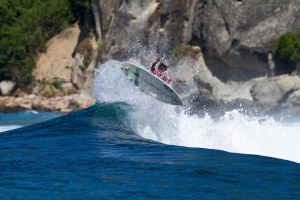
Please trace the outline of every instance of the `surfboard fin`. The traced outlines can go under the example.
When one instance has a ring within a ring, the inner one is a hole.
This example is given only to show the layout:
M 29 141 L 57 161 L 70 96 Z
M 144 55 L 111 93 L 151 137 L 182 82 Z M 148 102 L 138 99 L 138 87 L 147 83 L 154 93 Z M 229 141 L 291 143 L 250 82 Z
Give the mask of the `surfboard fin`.
M 125 70 L 123 69 L 128 70 L 128 67 L 122 66 L 121 65 L 121 69 L 123 70 Z

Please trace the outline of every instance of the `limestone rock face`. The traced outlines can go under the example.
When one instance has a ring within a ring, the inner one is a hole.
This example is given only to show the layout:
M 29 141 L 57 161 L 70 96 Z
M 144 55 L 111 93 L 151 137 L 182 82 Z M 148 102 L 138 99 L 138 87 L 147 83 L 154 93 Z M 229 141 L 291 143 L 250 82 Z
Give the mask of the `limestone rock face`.
M 169 0 L 165 1 L 160 1 L 160 3 L 155 10 L 148 20 L 148 24 L 144 31 L 146 39 L 144 44 L 153 49 L 156 49 L 157 53 L 167 57 L 176 46 L 182 43 L 187 43 L 191 41 L 192 37 L 192 27 L 195 13 L 195 8 L 196 0 L 181 1 L 183 0 Z
M 270 41 L 287 32 L 300 32 L 300 8 L 298 0 L 267 0 L 263 1 L 257 0 L 234 0 L 230 1 L 216 0 L 188 0 L 184 1 L 180 0 L 166 0 L 162 1 L 150 0 L 132 0 L 128 1 L 124 0 L 113 1 L 103 0 L 93 0 L 92 4 L 96 25 L 96 29 L 105 41 L 105 50 L 101 56 L 105 60 L 110 57 L 120 60 L 125 60 L 129 58 L 133 55 L 141 57 L 150 56 L 158 54 L 168 57 L 172 50 L 177 44 L 184 43 L 189 43 L 200 46 L 204 49 L 206 62 L 213 74 L 225 81 L 230 80 L 247 80 L 254 77 L 265 75 L 268 71 L 267 53 Z
M 298 96 L 293 94 L 300 89 L 300 77 L 298 76 L 293 76 L 283 75 L 278 77 L 270 78 L 265 78 L 257 79 L 255 84 L 252 86 L 251 90 L 251 94 L 255 102 L 258 102 L 262 104 L 275 106 L 276 105 L 280 103 L 284 103 L 288 101 L 288 100 L 291 95 Z
M 238 69 L 247 70 L 248 76 L 252 77 L 265 74 L 267 70 L 267 53 L 269 42 L 283 34 L 289 32 L 300 32 L 300 10 L 299 1 L 295 0 L 234 0 L 230 1 L 216 0 L 201 0 L 196 5 L 196 13 L 194 17 L 193 30 L 194 40 L 202 42 L 202 48 L 207 49 L 207 60 L 211 60 L 211 66 L 215 67 L 214 72 L 220 76 L 220 72 L 227 71 L 225 79 L 230 79 L 235 78 L 233 73 L 239 73 Z M 242 77 L 239 74 L 235 77 Z
M 154 0 L 141 1 L 137 0 L 130 1 L 122 1 L 119 5 L 113 4 L 113 8 L 107 10 L 117 9 L 114 6 L 118 6 L 117 12 L 113 15 L 109 13 L 111 17 L 106 17 L 106 21 L 110 21 L 110 28 L 106 24 L 109 22 L 105 22 L 102 26 L 104 29 L 108 28 L 104 37 L 105 41 L 105 45 L 104 54 L 102 57 L 108 56 L 117 59 L 122 59 L 124 60 L 129 58 L 127 54 L 131 51 L 132 52 L 138 44 L 137 38 L 141 36 L 143 28 L 147 27 L 147 21 L 158 5 L 158 3 Z M 110 6 L 107 1 L 107 3 L 101 3 L 104 16 L 105 16 L 105 8 Z
M 76 54 L 75 56 L 73 69 L 72 70 L 72 74 L 71 76 L 72 82 L 77 89 L 83 88 L 86 80 L 87 78 L 85 74 L 85 68 L 83 63 L 84 59 L 84 56 L 80 54 Z
M 299 102 L 300 98 L 300 76 L 293 76 L 283 75 L 278 77 L 270 78 L 260 78 L 256 79 L 250 91 L 253 98 L 255 104 L 265 107 L 269 110 L 277 110 L 285 113 L 292 114 L 299 114 L 300 112 Z
M 11 81 L 1 81 L 0 84 L 0 95 L 7 96 L 7 95 L 11 95 L 16 85 L 16 83 Z
M 73 59 L 72 54 L 77 44 L 79 35 L 81 31 L 76 23 L 75 25 L 66 29 L 62 32 L 50 40 L 47 46 L 47 50 L 45 53 L 41 53 L 38 57 L 36 67 L 32 75 L 38 80 L 42 80 L 51 81 L 55 79 L 60 80 L 64 82 L 71 82 L 71 74 L 73 63 Z
M 37 61 L 37 65 L 33 73 L 36 80 L 42 80 L 51 83 L 55 81 L 59 81 L 63 84 L 71 84 L 74 86 L 67 86 L 70 88 L 65 91 L 68 95 L 68 93 L 74 93 L 75 88 L 80 92 L 81 92 L 87 89 L 90 97 L 93 95 L 90 91 L 91 86 L 92 72 L 96 64 L 95 64 L 97 48 L 97 43 L 94 37 L 84 38 L 80 38 L 81 33 L 82 31 L 77 22 L 76 24 L 66 29 L 56 36 L 49 41 L 46 48 L 47 49 L 45 53 L 40 54 Z
M 94 38 L 87 38 L 80 43 L 75 51 L 75 55 L 71 74 L 71 81 L 75 88 L 90 97 L 93 96 L 92 86 L 93 72 L 94 68 L 96 65 L 97 47 L 97 43 Z
M 30 110 L 34 110 L 44 112 L 59 112 L 66 113 L 91 106 L 96 102 L 93 99 L 87 98 L 77 94 L 68 95 L 63 97 L 59 97 L 47 98 L 31 94 L 29 95 L 25 95 L 22 97 L 17 97 L 10 96 L 0 97 L 0 112 L 5 113 L 14 112 L 18 112 L 30 109 Z
M 107 0 L 100 0 L 102 1 L 96 0 L 92 0 L 91 2 L 93 15 L 94 15 L 95 22 L 95 26 L 97 37 L 97 39 L 103 39 L 105 35 L 110 28 L 112 24 L 115 20 L 116 14 L 122 3 L 122 0 L 113 0 L 115 1 Z
M 168 0 L 164 1 L 148 0 L 141 1 L 137 0 L 125 1 L 126 0 L 113 1 L 103 0 L 105 1 L 93 0 L 92 5 L 93 11 L 95 18 L 97 32 L 101 32 L 102 37 L 105 41 L 105 48 L 101 56 L 104 60 L 110 57 L 117 59 L 121 59 L 125 60 L 129 58 L 133 55 L 143 57 L 150 54 L 148 53 L 155 54 L 168 55 L 174 46 L 183 42 L 189 42 L 192 37 L 192 25 L 194 17 L 194 8 L 196 1 L 192 0 L 185 1 L 179 0 Z
M 261 78 L 252 79 L 253 77 L 264 76 L 268 71 L 268 64 L 267 53 L 269 42 L 287 32 L 300 32 L 300 8 L 298 0 L 196 0 L 92 0 L 92 11 L 94 27 L 90 27 L 96 37 L 81 38 L 82 34 L 80 28 L 76 25 L 67 29 L 50 41 L 46 52 L 39 56 L 37 67 L 34 73 L 35 79 L 50 80 L 57 78 L 66 83 L 65 90 L 73 94 L 73 86 L 82 93 L 91 93 L 94 66 L 97 66 L 96 59 L 101 62 L 111 59 L 123 61 L 133 58 L 145 66 L 150 66 L 155 59 L 156 55 L 160 55 L 165 63 L 170 66 L 169 71 L 171 75 L 188 81 L 188 88 L 174 86 L 186 100 L 198 105 L 207 104 L 215 105 L 224 102 L 237 102 L 241 100 L 274 108 L 279 105 L 283 108 L 293 110 L 298 104 L 300 97 L 297 77 Z M 189 44 L 190 52 L 179 58 L 172 56 L 174 49 L 184 50 L 182 44 Z

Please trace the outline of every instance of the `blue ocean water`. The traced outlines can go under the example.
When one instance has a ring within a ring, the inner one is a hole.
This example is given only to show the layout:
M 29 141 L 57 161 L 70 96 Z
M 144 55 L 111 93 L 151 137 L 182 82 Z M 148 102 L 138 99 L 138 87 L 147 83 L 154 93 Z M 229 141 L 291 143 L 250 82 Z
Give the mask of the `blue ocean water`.
M 83 110 L 36 124 L 2 133 L 0 137 L 0 199 L 141 199 L 170 199 L 234 199 L 251 199 L 255 198 L 264 199 L 296 199 L 300 197 L 300 165 L 292 162 L 267 157 L 229 153 L 221 151 L 198 148 L 191 148 L 167 145 L 145 139 L 139 136 L 128 126 L 127 116 L 134 108 L 128 104 L 114 103 L 112 104 L 98 104 Z
M 25 112 L 10 113 L 8 114 L 0 113 L 0 133 L 9 130 L 17 128 L 28 125 L 37 123 L 43 121 L 49 120 L 49 119 L 57 117 L 63 115 L 58 113 L 45 112 L 27 111 Z
M 34 118 L 32 113 L 23 113 L 15 115 L 0 115 L 1 126 L 12 125 L 20 128 L 0 133 L 0 199 L 300 199 L 300 124 L 297 120 L 292 123 L 278 122 L 267 116 L 264 120 L 242 114 L 235 110 L 228 112 L 216 121 L 209 116 L 195 116 L 187 114 L 187 108 L 172 106 L 161 103 L 128 84 L 114 62 L 109 62 L 98 70 L 95 77 L 95 93 L 98 103 L 86 109 L 65 115 L 49 113 L 40 113 L 40 117 Z

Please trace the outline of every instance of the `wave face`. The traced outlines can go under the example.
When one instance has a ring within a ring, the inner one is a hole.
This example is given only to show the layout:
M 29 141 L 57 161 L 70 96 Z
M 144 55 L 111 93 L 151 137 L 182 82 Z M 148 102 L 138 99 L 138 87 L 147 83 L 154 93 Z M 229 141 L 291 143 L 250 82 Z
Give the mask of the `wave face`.
M 234 198 L 239 199 L 248 196 L 259 198 L 291 198 L 300 197 L 300 187 L 297 181 L 300 177 L 300 166 L 295 163 L 273 158 L 229 153 L 221 151 L 198 148 L 190 148 L 163 144 L 142 137 L 136 133 L 138 125 L 132 122 L 134 116 L 137 111 L 137 107 L 124 103 L 97 103 L 92 107 L 47 121 L 6 132 L 0 133 L 0 185 L 0 199 L 55 199 L 86 199 L 105 198 L 128 199 L 191 199 L 198 198 L 211 199 Z M 151 136 L 166 140 L 162 135 Z M 157 130 L 149 128 L 149 132 Z M 145 130 L 144 135 L 150 135 Z M 180 141 L 180 137 L 173 140 Z M 131 128 L 137 126 L 136 130 Z
M 196 147 L 221 150 L 237 153 L 253 154 L 273 157 L 292 161 L 300 163 L 300 125 L 299 121 L 295 120 L 291 122 L 276 121 L 272 116 L 259 117 L 249 116 L 238 110 L 233 110 L 228 112 L 217 120 L 214 119 L 208 115 L 202 117 L 187 115 L 188 108 L 178 107 L 162 103 L 133 87 L 130 82 L 125 79 L 120 67 L 120 63 L 116 61 L 109 61 L 100 67 L 95 78 L 95 91 L 99 102 L 125 102 L 135 107 L 135 111 L 130 114 L 129 118 L 130 126 L 136 133 L 144 138 L 167 144 L 190 147 Z
M 298 122 L 285 124 L 266 117 L 263 121 L 243 115 L 236 111 L 229 112 L 217 121 L 207 115 L 203 117 L 187 115 L 187 108 L 172 106 L 161 103 L 133 87 L 124 79 L 116 61 L 110 61 L 100 67 L 95 76 L 95 93 L 99 102 L 86 109 L 20 128 L 0 133 L 0 199 L 60 199 L 205 199 L 239 199 L 247 197 L 275 199 L 297 199 L 300 195 L 300 167 L 298 163 L 267 157 L 272 155 L 286 159 L 290 156 L 290 160 L 297 161 L 297 140 L 297 136 Z M 250 153 L 264 155 L 246 155 Z

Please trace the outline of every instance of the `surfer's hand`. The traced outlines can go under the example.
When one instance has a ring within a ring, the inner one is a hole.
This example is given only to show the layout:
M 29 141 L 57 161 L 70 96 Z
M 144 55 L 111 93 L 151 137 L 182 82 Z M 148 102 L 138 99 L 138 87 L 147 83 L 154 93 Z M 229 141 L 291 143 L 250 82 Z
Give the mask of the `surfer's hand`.
M 177 83 L 185 83 L 187 81 L 183 80 L 176 80 Z
M 157 55 L 156 61 L 160 61 L 160 57 L 158 56 Z

